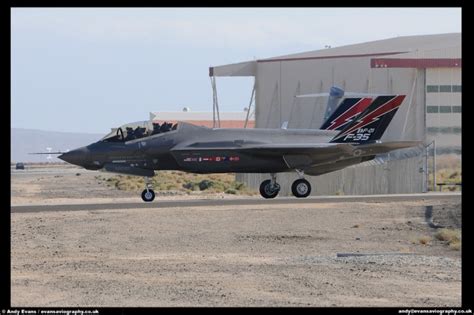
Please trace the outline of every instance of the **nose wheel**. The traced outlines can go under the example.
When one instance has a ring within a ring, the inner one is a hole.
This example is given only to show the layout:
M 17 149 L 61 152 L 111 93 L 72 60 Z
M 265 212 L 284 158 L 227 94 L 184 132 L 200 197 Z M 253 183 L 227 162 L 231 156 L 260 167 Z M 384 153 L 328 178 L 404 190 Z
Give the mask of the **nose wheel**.
M 148 177 L 145 177 L 145 191 L 144 189 L 141 195 L 143 201 L 147 202 L 151 202 L 153 201 L 155 197 L 155 193 L 154 192 L 151 188 L 152 186 Z
M 148 202 L 152 202 L 154 200 L 155 196 L 155 194 L 153 190 L 151 189 L 146 189 L 142 192 L 141 196 L 143 200 L 143 201 Z
M 280 190 L 280 186 L 276 181 L 276 175 L 271 173 L 272 179 L 266 180 L 261 183 L 260 188 L 260 192 L 261 196 L 267 199 L 275 198 L 278 194 Z

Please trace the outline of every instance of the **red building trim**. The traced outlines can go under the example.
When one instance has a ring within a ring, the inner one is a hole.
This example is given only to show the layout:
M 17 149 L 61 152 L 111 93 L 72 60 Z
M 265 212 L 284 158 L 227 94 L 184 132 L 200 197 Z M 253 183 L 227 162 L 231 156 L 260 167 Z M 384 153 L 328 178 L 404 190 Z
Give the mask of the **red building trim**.
M 371 68 L 429 68 L 452 67 L 462 67 L 462 59 L 446 58 L 409 58 L 405 59 L 385 58 L 375 58 L 371 60 Z

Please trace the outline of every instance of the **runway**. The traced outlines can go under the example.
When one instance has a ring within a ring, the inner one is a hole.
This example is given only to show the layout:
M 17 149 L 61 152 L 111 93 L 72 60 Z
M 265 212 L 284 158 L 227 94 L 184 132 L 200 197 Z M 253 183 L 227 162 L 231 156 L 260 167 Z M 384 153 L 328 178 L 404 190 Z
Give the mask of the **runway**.
M 209 207 L 216 206 L 249 205 L 267 205 L 290 204 L 297 206 L 299 204 L 338 203 L 365 202 L 374 203 L 433 200 L 456 200 L 461 199 L 461 192 L 453 193 L 435 193 L 413 194 L 379 195 L 357 196 L 319 196 L 302 199 L 298 199 L 293 197 L 278 197 L 274 199 L 253 198 L 241 199 L 201 199 L 162 201 L 158 199 L 151 203 L 139 202 L 115 203 L 56 204 L 52 205 L 19 205 L 11 206 L 11 213 L 24 213 L 39 212 L 62 211 L 104 210 L 113 209 L 150 209 L 205 206 Z

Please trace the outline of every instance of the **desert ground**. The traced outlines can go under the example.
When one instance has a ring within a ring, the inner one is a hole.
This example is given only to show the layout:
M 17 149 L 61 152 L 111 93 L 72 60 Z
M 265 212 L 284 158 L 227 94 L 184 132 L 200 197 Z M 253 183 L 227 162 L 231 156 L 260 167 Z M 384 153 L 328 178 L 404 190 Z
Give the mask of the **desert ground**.
M 316 307 L 461 307 L 461 248 L 439 238 L 440 230 L 461 231 L 461 196 L 447 198 L 445 193 L 436 199 L 420 199 L 415 201 L 330 203 L 265 205 L 238 205 L 238 198 L 255 198 L 212 194 L 176 195 L 161 194 L 154 202 L 174 198 L 236 198 L 236 205 L 209 207 L 190 207 L 111 210 L 51 211 L 24 213 L 11 212 L 11 303 L 13 307 L 145 307 L 176 306 L 293 306 Z M 96 179 L 97 173 L 65 166 L 28 168 L 25 172 L 12 170 L 11 183 L 11 205 L 117 202 L 137 201 L 140 197 L 134 192 L 119 191 Z

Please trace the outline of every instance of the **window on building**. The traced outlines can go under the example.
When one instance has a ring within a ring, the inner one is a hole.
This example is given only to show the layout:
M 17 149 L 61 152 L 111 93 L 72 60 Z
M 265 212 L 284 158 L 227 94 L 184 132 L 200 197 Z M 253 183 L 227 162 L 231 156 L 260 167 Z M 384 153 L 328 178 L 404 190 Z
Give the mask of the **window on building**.
M 462 92 L 462 86 L 460 85 L 428 85 L 426 86 L 428 94 L 429 93 L 444 92 Z
M 426 112 L 429 113 L 462 113 L 462 106 L 434 106 L 430 105 L 432 106 L 427 106 Z
M 439 87 L 439 91 L 442 92 L 452 92 L 452 86 L 450 85 L 440 85 Z
M 441 133 L 441 128 L 439 127 L 428 127 L 427 130 L 428 133 Z
M 439 106 L 427 106 L 427 113 L 439 113 Z
M 451 110 L 451 106 L 439 106 L 440 108 L 440 113 L 449 113 L 453 112 Z
M 453 85 L 452 88 L 452 92 L 462 92 L 462 86 L 460 85 Z
M 462 106 L 452 106 L 452 112 L 455 113 L 461 113 L 462 111 Z
M 427 85 L 427 92 L 430 93 L 435 92 L 439 92 L 439 86 L 437 85 Z

